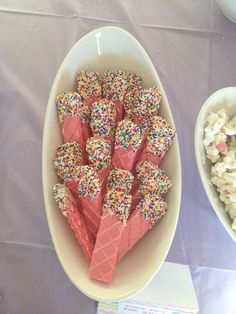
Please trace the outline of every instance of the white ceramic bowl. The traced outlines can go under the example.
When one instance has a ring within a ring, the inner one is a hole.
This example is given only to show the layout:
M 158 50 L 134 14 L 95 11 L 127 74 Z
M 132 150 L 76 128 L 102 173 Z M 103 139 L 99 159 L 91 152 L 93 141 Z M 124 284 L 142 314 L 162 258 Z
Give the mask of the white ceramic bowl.
M 54 171 L 52 161 L 55 156 L 56 147 L 62 143 L 55 103 L 56 96 L 62 92 L 75 90 L 75 78 L 79 70 L 98 71 L 102 73 L 110 69 L 122 69 L 138 73 L 142 77 L 144 87 L 150 87 L 157 83 L 161 91 L 162 97 L 160 114 L 168 120 L 170 124 L 174 124 L 167 99 L 159 78 L 153 65 L 145 51 L 135 38 L 122 29 L 115 27 L 105 27 L 93 31 L 78 41 L 68 53 L 58 71 L 50 95 L 45 120 L 43 142 L 43 185 L 45 204 L 48 222 L 54 245 L 60 262 L 71 281 L 84 293 L 95 300 L 114 300 L 125 299 L 136 293 L 146 285 L 158 271 L 164 260 L 170 248 L 175 231 L 179 215 L 181 192 L 181 169 L 178 142 L 177 137 L 163 162 L 162 166 L 173 180 L 173 187 L 167 197 L 169 211 L 163 218 L 137 245 L 117 266 L 113 282 L 109 285 L 90 280 L 88 276 L 88 263 L 84 257 L 65 219 L 60 213 L 53 198 L 52 191 L 53 186 L 58 180 Z
M 228 113 L 231 117 L 236 114 L 236 87 L 227 87 L 217 91 L 208 98 L 203 105 L 200 111 L 196 122 L 195 131 L 195 151 L 196 159 L 200 176 L 205 190 L 211 204 L 214 210 L 221 222 L 225 229 L 235 242 L 236 240 L 236 232 L 233 231 L 231 227 L 232 222 L 228 215 L 224 210 L 224 204 L 220 201 L 218 193 L 215 187 L 210 180 L 210 172 L 212 163 L 207 159 L 203 142 L 204 136 L 205 121 L 210 112 L 215 112 L 222 108 L 226 109 Z
M 235 23 L 236 23 L 236 1 L 234 0 L 217 0 L 218 4 L 222 10 L 224 15 L 231 21 Z

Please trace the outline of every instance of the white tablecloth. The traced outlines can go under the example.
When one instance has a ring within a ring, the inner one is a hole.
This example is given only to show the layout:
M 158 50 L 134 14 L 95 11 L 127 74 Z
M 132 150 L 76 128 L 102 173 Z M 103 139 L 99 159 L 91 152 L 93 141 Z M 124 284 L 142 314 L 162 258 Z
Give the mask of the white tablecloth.
M 74 287 L 65 274 L 56 256 L 49 232 L 44 209 L 41 178 L 41 152 L 43 123 L 48 97 L 55 74 L 66 53 L 76 41 L 93 29 L 107 25 L 114 25 L 122 27 L 131 32 L 143 45 L 155 64 L 167 94 L 175 120 L 180 143 L 183 175 L 183 187 L 181 213 L 175 237 L 167 260 L 190 265 L 201 314 L 236 314 L 236 246 L 223 228 L 211 207 L 202 186 L 196 165 L 194 153 L 194 127 L 197 115 L 204 101 L 213 91 L 226 86 L 236 86 L 236 25 L 225 19 L 214 0 L 119 0 L 50 0 L 46 1 L 26 0 L 0 0 L 0 153 L 0 174 L 1 182 L 0 197 L 1 207 L 0 230 L 0 314 L 25 314 L 94 314 L 96 310 L 96 302 L 87 298 Z

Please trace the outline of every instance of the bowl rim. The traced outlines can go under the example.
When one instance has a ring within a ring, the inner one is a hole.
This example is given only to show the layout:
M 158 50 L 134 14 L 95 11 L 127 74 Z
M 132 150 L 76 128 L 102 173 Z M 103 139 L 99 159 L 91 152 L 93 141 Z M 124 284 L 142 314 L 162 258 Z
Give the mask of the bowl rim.
M 172 124 L 175 128 L 175 125 L 170 106 L 166 95 L 158 74 L 151 58 L 137 39 L 129 32 L 122 28 L 114 26 L 106 26 L 92 30 L 82 37 L 69 49 L 65 55 L 63 60 L 58 69 L 49 95 L 44 121 L 42 155 L 42 174 L 43 192 L 45 209 L 51 237 L 59 261 L 71 282 L 83 293 L 93 299 L 103 301 L 108 301 L 112 299 L 104 297 L 95 297 L 94 294 L 88 292 L 87 290 L 83 289 L 83 285 L 79 285 L 72 275 L 66 271 L 67 267 L 66 263 L 59 252 L 56 235 L 52 231 L 52 222 L 49 217 L 48 204 L 48 192 L 46 170 L 46 165 L 48 161 L 46 157 L 47 138 L 49 123 L 46 123 L 50 116 L 49 105 L 52 101 L 52 98 L 55 93 L 56 87 L 60 78 L 60 69 L 64 67 L 70 57 L 75 46 L 76 46 L 90 36 L 100 31 L 107 30 L 109 29 L 125 33 L 127 37 L 135 43 L 142 53 L 144 58 L 147 59 L 150 65 L 150 69 L 153 73 L 156 81 L 164 93 L 163 94 L 165 101 L 168 105 L 168 110 L 170 114 Z M 145 288 L 157 273 L 165 260 L 173 241 L 177 226 L 181 207 L 182 185 L 182 174 L 180 154 L 178 136 L 177 133 L 175 137 L 176 147 L 176 164 L 178 168 L 177 178 L 178 180 L 178 191 L 176 201 L 176 219 L 171 234 L 171 238 L 167 246 L 166 253 L 163 257 L 162 261 L 150 277 L 146 282 L 145 285 L 134 287 L 127 292 L 123 293 L 119 293 L 119 297 L 112 300 L 122 300 L 131 297 Z
M 204 171 L 202 166 L 201 157 L 199 149 L 198 150 L 200 140 L 199 137 L 199 133 L 200 127 L 203 123 L 202 118 L 209 105 L 212 101 L 217 95 L 229 92 L 233 92 L 232 91 L 236 93 L 236 87 L 232 86 L 228 86 L 230 87 L 225 87 L 216 91 L 209 96 L 205 101 L 202 106 L 198 114 L 198 116 L 195 125 L 194 141 L 195 155 L 197 165 L 202 184 L 204 188 L 205 192 L 212 207 L 217 216 L 224 228 L 230 236 L 232 240 L 236 242 L 236 233 L 231 227 L 225 219 L 218 209 L 218 205 L 215 200 L 212 196 L 212 193 L 207 182 L 206 177 L 205 171 Z M 222 205 L 223 207 L 223 203 L 222 201 Z

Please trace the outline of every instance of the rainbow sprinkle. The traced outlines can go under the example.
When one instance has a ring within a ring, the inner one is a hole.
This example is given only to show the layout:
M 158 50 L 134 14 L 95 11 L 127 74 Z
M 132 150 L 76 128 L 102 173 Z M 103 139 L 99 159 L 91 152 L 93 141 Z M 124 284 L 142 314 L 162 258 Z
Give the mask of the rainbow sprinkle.
M 143 89 L 139 91 L 136 106 L 136 113 L 137 115 L 142 121 L 158 114 L 158 112 L 160 105 L 161 98 L 161 94 L 159 90 L 155 85 L 153 88 Z
M 106 193 L 104 200 L 103 209 L 103 211 L 106 211 L 112 215 L 116 215 L 124 225 L 125 225 L 129 216 L 130 210 L 131 209 L 132 197 L 129 193 L 122 191 L 117 191 L 112 189 Z
M 62 125 L 63 124 L 64 116 L 68 115 L 67 114 L 67 109 L 65 103 L 64 105 L 64 100 L 66 93 L 65 93 L 58 95 L 56 99 L 56 104 L 58 116 L 60 125 Z
M 111 171 L 106 179 L 106 183 L 107 189 L 114 189 L 118 191 L 123 191 L 130 192 L 134 178 L 134 177 L 130 171 L 116 168 L 112 170 Z
M 66 198 L 67 193 L 67 189 L 63 184 L 57 183 L 53 188 L 53 190 L 54 198 L 57 203 L 59 208 L 64 216 L 67 216 L 67 196 Z
M 141 122 L 147 122 L 148 119 L 154 115 L 157 115 L 158 113 L 159 108 L 161 99 L 161 94 L 159 90 L 155 85 L 153 88 L 143 89 L 136 89 L 138 88 L 133 89 L 126 94 L 124 100 L 124 106 L 127 116 L 133 119 L 136 114 L 138 118 L 139 118 Z
M 142 215 L 144 219 L 150 221 L 150 225 L 151 227 L 156 224 L 159 219 L 167 212 L 167 204 L 162 197 L 157 194 L 153 193 L 149 193 L 151 194 L 146 194 L 139 203 L 136 208 L 136 210 L 141 210 Z
M 74 92 L 75 93 L 69 92 L 71 93 L 64 93 L 59 95 L 56 100 L 56 104 L 59 118 L 60 125 L 62 125 L 65 116 L 72 116 L 70 117 L 76 116 L 80 116 L 82 120 L 84 123 L 88 123 L 90 116 L 90 110 L 88 106 L 83 105 L 82 99 L 80 95 L 79 94 Z
M 86 99 L 90 97 L 98 97 L 102 96 L 102 79 L 99 73 L 97 72 L 90 72 L 80 71 L 78 75 L 77 76 L 77 90 L 83 99 Z
M 147 176 L 151 174 L 155 171 L 158 166 L 156 166 L 153 162 L 144 160 L 144 161 L 139 162 L 136 167 L 136 177 L 140 180 L 145 176 Z
M 57 183 L 53 188 L 53 192 L 55 201 L 57 202 L 58 206 L 62 213 L 62 215 L 67 216 L 68 210 L 68 200 L 75 202 L 73 197 L 71 194 L 69 189 L 63 184 Z
M 70 142 L 67 142 L 59 146 L 58 147 L 56 153 L 57 157 L 62 156 L 66 154 L 70 154 L 75 156 L 77 166 L 83 163 L 82 150 L 82 145 L 74 141 Z
M 91 112 L 89 107 L 87 105 L 83 105 L 85 106 L 81 107 L 77 115 L 80 116 L 81 119 L 83 123 L 84 123 L 88 124 L 90 120 L 90 116 Z
M 93 103 L 92 105 L 90 126 L 93 132 L 93 135 L 96 136 L 105 137 L 113 134 L 114 133 L 116 114 L 115 104 L 112 102 L 106 99 L 102 99 Z
M 89 160 L 93 165 L 97 171 L 100 171 L 107 167 L 111 164 L 111 148 L 110 141 L 104 139 L 100 137 L 92 137 L 88 139 L 86 146 L 86 151 L 88 155 Z
M 104 97 L 113 101 L 117 101 L 118 100 L 122 102 L 127 91 L 128 91 L 134 88 L 141 88 L 142 82 L 141 84 L 141 79 L 137 74 L 133 74 L 125 71 L 119 70 L 110 70 L 112 71 L 107 71 L 104 76 L 103 83 L 103 93 Z
M 131 148 L 135 151 L 138 150 L 142 142 L 143 136 L 141 131 L 139 127 L 130 120 L 126 119 L 125 119 L 118 123 L 115 135 L 115 149 L 122 148 L 126 149 Z
M 78 192 L 80 196 L 81 197 L 96 198 L 101 192 L 101 183 L 99 177 L 97 173 L 94 169 L 93 167 L 87 165 L 85 166 L 76 166 L 74 170 L 73 177 L 73 178 L 77 183 L 78 181 Z
M 145 121 L 146 120 L 141 121 L 141 123 L 139 125 L 141 131 L 144 138 L 148 133 L 149 129 L 150 121 L 151 118 L 149 118 Z
M 125 112 L 128 118 L 133 119 L 134 115 L 135 114 L 138 100 L 139 89 L 135 88 L 130 91 L 126 93 L 123 103 Z
M 141 91 L 135 88 L 127 93 L 124 100 L 124 103 L 123 103 L 126 115 L 127 118 L 131 120 L 135 123 L 136 122 L 140 128 L 144 137 L 147 134 L 150 122 L 150 118 L 148 115 L 144 115 L 142 118 L 140 113 L 139 115 L 139 95 Z M 137 116 L 139 121 L 136 120 Z
M 166 194 L 171 187 L 172 183 L 170 179 L 165 173 L 164 171 L 157 167 L 157 168 L 152 174 L 143 176 L 143 177 L 140 182 L 139 187 L 139 192 L 143 195 L 153 192 L 157 193 L 158 194 Z
M 169 125 L 165 119 L 159 116 L 153 116 L 151 122 L 149 129 L 149 132 L 147 136 L 147 141 L 146 152 L 152 155 L 158 156 L 158 157 L 162 158 L 165 154 L 166 152 L 169 148 L 176 133 L 174 129 Z
M 72 176 L 74 171 L 74 167 L 76 166 L 76 159 L 74 155 L 70 154 L 63 154 L 65 155 L 58 156 L 54 161 L 54 167 L 59 178 L 65 181 L 66 182 L 70 182 L 68 181 L 72 180 Z
M 128 73 L 128 91 L 132 90 L 133 89 L 141 89 L 142 87 L 142 81 L 141 77 L 137 74 L 133 73 Z

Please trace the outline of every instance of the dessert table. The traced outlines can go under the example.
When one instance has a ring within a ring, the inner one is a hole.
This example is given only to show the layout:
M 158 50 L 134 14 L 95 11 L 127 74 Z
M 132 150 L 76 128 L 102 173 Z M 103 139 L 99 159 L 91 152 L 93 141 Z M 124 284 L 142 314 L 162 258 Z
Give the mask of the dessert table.
M 139 40 L 150 56 L 160 76 L 169 101 L 176 125 L 180 145 L 183 181 L 181 211 L 175 236 L 166 261 L 189 264 L 201 314 L 236 314 L 236 245 L 224 229 L 213 210 L 204 191 L 197 169 L 194 151 L 194 130 L 196 118 L 205 99 L 216 90 L 228 86 L 236 86 L 236 25 L 225 18 L 214 0 L 169 0 L 126 0 L 67 1 L 57 0 L 40 1 L 30 0 L 0 0 L 0 103 L 1 140 L 0 161 L 1 188 L 0 192 L 1 208 L 0 233 L 0 314 L 76 314 L 96 314 L 96 302 L 88 298 L 73 286 L 62 269 L 55 252 L 48 228 L 44 207 L 41 177 L 41 158 L 43 123 L 49 93 L 58 68 L 69 49 L 85 34 L 96 28 L 108 25 L 118 26 L 127 30 Z

